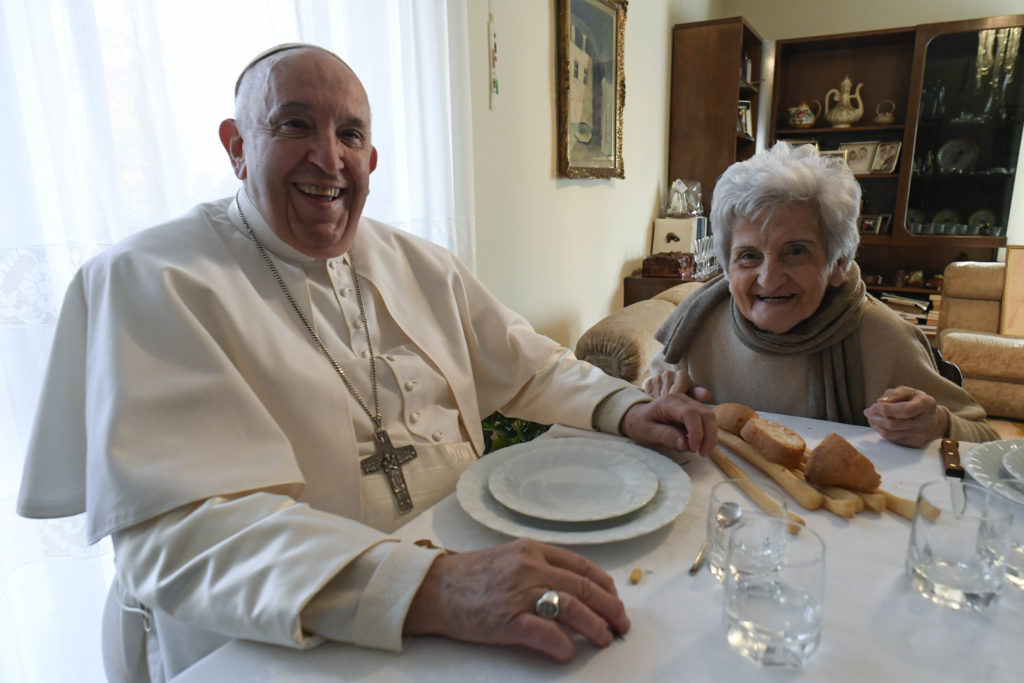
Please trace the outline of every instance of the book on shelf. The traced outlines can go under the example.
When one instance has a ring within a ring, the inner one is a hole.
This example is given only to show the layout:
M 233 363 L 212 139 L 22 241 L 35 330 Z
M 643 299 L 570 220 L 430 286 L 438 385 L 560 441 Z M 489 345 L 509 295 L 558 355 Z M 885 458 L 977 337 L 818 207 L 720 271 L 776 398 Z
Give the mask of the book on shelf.
M 929 299 L 931 303 L 932 310 L 939 311 L 941 306 L 942 294 L 930 294 Z
M 916 306 L 890 302 L 885 302 L 888 307 L 900 314 L 908 314 L 924 316 L 926 314 L 926 310 Z
M 933 325 L 937 325 L 940 317 L 939 312 L 935 310 L 931 310 L 927 312 L 926 320 L 928 324 Z
M 902 296 L 886 292 L 881 295 L 880 299 L 888 304 L 896 304 L 914 308 L 918 310 L 925 311 L 929 308 L 930 301 L 926 301 L 916 298 Z

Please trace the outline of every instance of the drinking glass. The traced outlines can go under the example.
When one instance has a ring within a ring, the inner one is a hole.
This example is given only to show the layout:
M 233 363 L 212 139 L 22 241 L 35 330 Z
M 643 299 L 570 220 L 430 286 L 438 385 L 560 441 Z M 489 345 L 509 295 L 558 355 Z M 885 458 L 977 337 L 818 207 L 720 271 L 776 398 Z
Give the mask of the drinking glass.
M 727 641 L 741 655 L 761 665 L 799 668 L 815 652 L 820 642 L 825 580 L 825 546 L 819 535 L 801 524 L 759 514 L 741 523 L 731 533 L 727 558 L 724 617 Z M 790 533 L 794 524 L 797 534 Z
M 785 520 L 787 516 L 786 496 L 777 486 L 765 480 L 744 478 L 722 480 L 710 490 L 706 535 L 708 546 L 708 561 L 710 571 L 720 583 L 724 582 L 725 570 L 729 536 L 733 528 L 723 528 L 716 519 L 716 512 L 723 503 L 732 502 L 740 506 L 742 513 L 741 520 L 754 515 L 763 514 Z M 767 512 L 755 504 L 749 496 L 753 486 L 765 495 L 760 499 L 767 504 Z
M 998 479 L 993 485 L 993 489 L 1001 495 L 1012 501 L 1012 518 L 1008 534 L 1008 547 L 1005 559 L 1006 581 L 1010 584 L 1024 590 L 1024 481 L 1014 478 Z
M 923 484 L 919 491 L 912 526 L 906 565 L 914 589 L 937 604 L 955 609 L 981 610 L 997 601 L 1004 576 L 1012 503 L 1001 495 L 981 486 L 950 478 Z

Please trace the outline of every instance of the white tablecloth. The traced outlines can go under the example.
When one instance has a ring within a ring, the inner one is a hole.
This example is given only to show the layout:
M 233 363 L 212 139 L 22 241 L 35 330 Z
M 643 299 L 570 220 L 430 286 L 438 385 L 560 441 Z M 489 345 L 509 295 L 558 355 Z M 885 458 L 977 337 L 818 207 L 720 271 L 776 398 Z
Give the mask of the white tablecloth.
M 890 513 L 862 512 L 849 522 L 823 510 L 805 511 L 793 502 L 791 508 L 825 539 L 827 584 L 821 645 L 803 670 L 762 669 L 733 652 L 725 642 L 722 611 L 722 588 L 706 569 L 693 578 L 686 572 L 703 539 L 708 491 L 723 475 L 710 461 L 694 456 L 685 467 L 694 484 L 693 495 L 683 514 L 667 527 L 643 537 L 602 546 L 574 546 L 614 576 L 633 625 L 626 637 L 601 651 L 580 640 L 576 659 L 563 666 L 525 649 L 473 645 L 429 637 L 409 638 L 402 654 L 385 653 L 332 643 L 304 652 L 241 641 L 231 642 L 174 679 L 183 683 L 203 681 L 439 681 L 542 681 L 565 680 L 610 681 L 847 681 L 859 683 L 885 681 L 1024 681 L 1024 592 L 1007 584 L 998 603 L 983 613 L 959 612 L 934 605 L 911 590 L 904 566 L 911 523 Z M 778 415 L 764 414 L 799 431 L 813 448 L 829 431 L 839 432 L 873 460 L 887 490 L 912 500 L 922 482 L 942 478 L 937 442 L 919 451 L 891 445 L 867 428 Z M 411 539 L 430 538 L 449 549 L 466 551 L 499 544 L 510 539 L 476 523 L 464 513 L 452 495 L 401 528 L 398 535 Z M 629 573 L 638 566 L 645 574 L 638 586 L 628 583 Z M 740 465 L 754 476 L 759 475 L 743 461 Z

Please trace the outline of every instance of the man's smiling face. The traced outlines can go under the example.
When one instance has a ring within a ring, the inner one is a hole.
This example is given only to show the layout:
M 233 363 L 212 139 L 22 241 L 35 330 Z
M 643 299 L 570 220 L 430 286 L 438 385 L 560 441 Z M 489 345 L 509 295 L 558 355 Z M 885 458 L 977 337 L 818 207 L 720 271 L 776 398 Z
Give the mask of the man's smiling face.
M 247 193 L 277 236 L 303 253 L 318 258 L 330 258 L 344 253 L 352 244 L 369 189 L 369 176 L 376 166 L 376 151 L 370 144 L 370 110 L 365 91 L 355 74 L 332 54 L 316 49 L 294 49 L 269 58 L 245 76 L 239 92 L 234 137 L 220 133 Z

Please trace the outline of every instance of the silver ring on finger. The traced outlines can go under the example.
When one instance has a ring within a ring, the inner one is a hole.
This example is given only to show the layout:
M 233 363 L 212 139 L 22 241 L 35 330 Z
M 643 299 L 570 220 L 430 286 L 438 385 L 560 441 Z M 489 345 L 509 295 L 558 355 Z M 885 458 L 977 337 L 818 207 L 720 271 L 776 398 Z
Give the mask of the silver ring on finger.
M 546 590 L 537 601 L 535 607 L 535 611 L 538 616 L 546 619 L 553 620 L 557 618 L 559 614 L 559 595 L 557 591 L 553 590 Z

